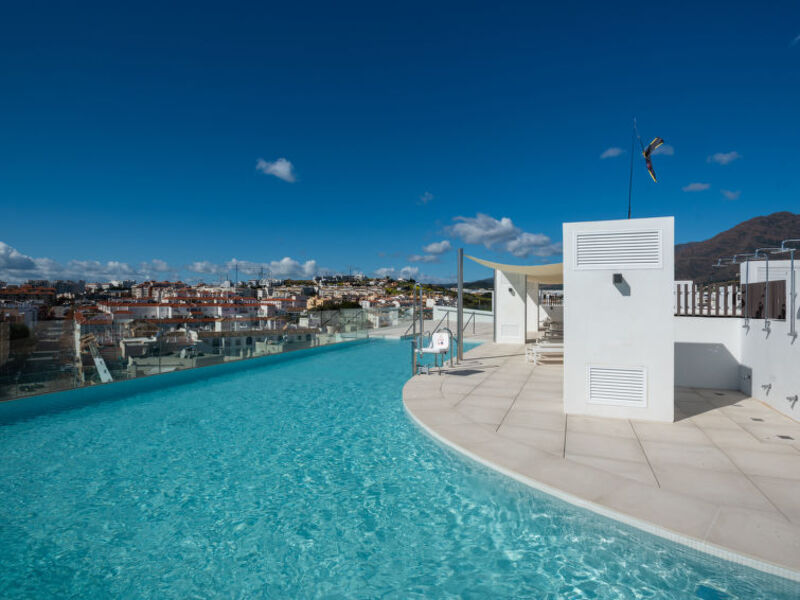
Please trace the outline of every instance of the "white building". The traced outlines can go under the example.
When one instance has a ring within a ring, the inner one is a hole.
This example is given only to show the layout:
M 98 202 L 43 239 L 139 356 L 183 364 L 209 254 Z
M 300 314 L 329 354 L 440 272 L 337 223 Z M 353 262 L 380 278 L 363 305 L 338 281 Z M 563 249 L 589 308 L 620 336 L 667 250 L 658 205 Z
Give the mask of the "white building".
M 564 264 L 532 266 L 506 265 L 472 258 L 495 271 L 494 342 L 513 344 L 532 343 L 540 334 L 540 326 L 547 320 L 563 323 L 564 387 L 565 413 L 668 422 L 675 420 L 674 398 L 676 386 L 739 390 L 796 419 L 800 419 L 800 343 L 797 339 L 797 322 L 800 312 L 797 296 L 800 265 L 791 270 L 785 254 L 770 255 L 769 266 L 763 256 L 741 266 L 740 285 L 716 286 L 712 293 L 685 282 L 674 282 L 674 221 L 673 217 L 573 223 L 563 224 Z M 559 298 L 544 300 L 538 284 L 563 283 L 563 301 Z M 692 297 L 699 310 L 691 310 Z

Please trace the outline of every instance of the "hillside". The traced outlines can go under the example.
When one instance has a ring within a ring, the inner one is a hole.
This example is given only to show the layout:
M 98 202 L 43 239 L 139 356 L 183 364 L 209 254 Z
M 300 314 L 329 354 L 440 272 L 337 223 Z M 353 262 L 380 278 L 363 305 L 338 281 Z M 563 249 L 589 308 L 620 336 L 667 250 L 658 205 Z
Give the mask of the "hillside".
M 698 282 L 727 280 L 735 278 L 738 271 L 736 267 L 716 268 L 711 267 L 721 257 L 730 257 L 737 253 L 751 252 L 760 247 L 779 246 L 782 240 L 792 238 L 800 238 L 800 215 L 789 212 L 781 212 L 757 217 L 741 223 L 707 240 L 675 245 L 675 280 L 694 280 Z

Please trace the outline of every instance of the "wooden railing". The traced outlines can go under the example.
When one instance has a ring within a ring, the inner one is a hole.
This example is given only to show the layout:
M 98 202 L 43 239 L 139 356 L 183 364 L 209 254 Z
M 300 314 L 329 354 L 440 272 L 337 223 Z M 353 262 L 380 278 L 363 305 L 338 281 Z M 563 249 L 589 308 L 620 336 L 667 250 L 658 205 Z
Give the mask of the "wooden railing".
M 753 283 L 743 286 L 737 282 L 700 285 L 693 283 L 676 283 L 674 297 L 674 315 L 679 316 L 737 317 L 747 317 L 755 319 L 769 318 L 775 320 L 786 320 L 786 281 L 782 280 L 769 281 L 769 291 L 767 295 L 767 284 L 763 282 Z M 748 291 L 751 297 L 747 300 Z
M 679 316 L 744 317 L 744 298 L 740 283 L 726 283 L 699 285 L 694 283 L 680 283 L 675 285 L 674 308 L 674 315 Z

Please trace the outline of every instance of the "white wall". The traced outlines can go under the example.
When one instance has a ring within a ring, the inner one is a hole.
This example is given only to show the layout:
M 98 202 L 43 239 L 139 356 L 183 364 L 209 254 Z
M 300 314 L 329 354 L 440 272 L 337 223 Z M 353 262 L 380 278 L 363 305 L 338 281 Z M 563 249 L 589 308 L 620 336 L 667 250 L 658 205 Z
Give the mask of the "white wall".
M 764 330 L 764 319 L 750 319 L 747 327 L 745 318 L 675 317 L 675 353 L 676 385 L 706 388 L 737 389 L 800 422 L 800 401 L 793 404 L 786 398 L 800 394 L 800 339 L 789 336 L 789 321 L 771 320 L 769 333 Z
M 496 314 L 495 329 L 495 343 L 501 343 L 524 344 L 526 340 L 527 324 L 526 320 L 527 284 L 525 274 L 507 273 L 495 269 L 495 310 Z
M 725 389 L 740 389 L 742 384 L 740 364 L 742 352 L 742 319 L 726 318 L 675 316 L 674 320 L 675 340 L 675 385 L 689 387 Z
M 564 325 L 565 331 L 564 404 L 567 414 L 587 414 L 607 417 L 628 418 L 670 422 L 674 420 L 674 329 L 673 318 L 674 218 L 661 218 L 579 223 L 564 223 L 563 228 L 564 254 Z M 632 232 L 661 232 L 655 245 L 661 259 L 655 266 L 631 264 L 636 258 L 599 267 L 581 266 L 577 263 L 576 235 L 580 233 L 598 234 L 603 232 L 628 235 Z M 588 371 L 590 366 L 600 368 L 631 369 L 645 369 L 646 387 L 643 407 L 629 404 L 589 403 Z M 618 286 L 613 283 L 613 273 L 621 273 L 625 283 Z
M 763 331 L 764 319 L 750 319 L 749 327 L 741 328 L 743 340 L 741 362 L 744 370 L 751 372 L 752 384 L 750 395 L 755 398 L 770 405 L 777 410 L 800 421 L 800 400 L 792 406 L 786 397 L 800 394 L 800 339 L 789 337 L 789 321 L 770 320 L 770 333 Z M 761 386 L 771 384 L 773 385 L 768 389 Z

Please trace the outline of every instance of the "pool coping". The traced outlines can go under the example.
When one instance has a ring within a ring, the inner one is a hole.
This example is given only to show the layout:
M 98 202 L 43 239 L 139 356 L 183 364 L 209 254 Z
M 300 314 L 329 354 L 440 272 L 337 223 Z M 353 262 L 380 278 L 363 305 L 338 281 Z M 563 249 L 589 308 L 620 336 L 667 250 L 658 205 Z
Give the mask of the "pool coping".
M 406 411 L 417 426 L 436 441 L 478 463 L 539 491 L 571 504 L 646 532 L 702 552 L 773 575 L 800 582 L 800 572 L 776 564 L 751 557 L 703 540 L 682 534 L 609 508 L 538 481 L 515 471 L 497 464 L 453 442 L 440 434 L 417 418 L 408 407 L 404 406 Z
M 576 506 L 615 520 L 635 528 L 701 552 L 795 582 L 800 582 L 800 570 L 728 548 L 722 545 L 685 533 L 679 532 L 654 522 L 631 515 L 537 480 L 510 467 L 504 466 L 463 446 L 435 429 L 433 425 L 426 424 L 414 411 L 407 401 L 413 394 L 407 394 L 408 390 L 415 387 L 413 382 L 422 375 L 407 380 L 402 393 L 404 409 L 412 420 L 422 431 L 441 444 L 456 451 L 467 458 L 481 464 L 534 489 Z M 615 475 L 603 472 L 611 479 Z

